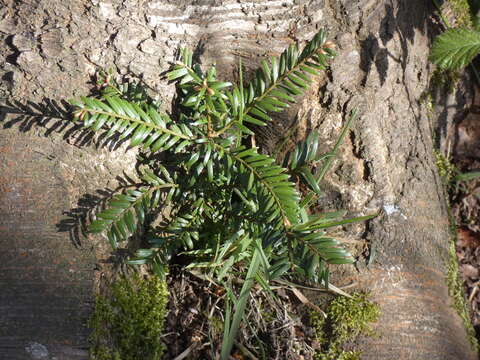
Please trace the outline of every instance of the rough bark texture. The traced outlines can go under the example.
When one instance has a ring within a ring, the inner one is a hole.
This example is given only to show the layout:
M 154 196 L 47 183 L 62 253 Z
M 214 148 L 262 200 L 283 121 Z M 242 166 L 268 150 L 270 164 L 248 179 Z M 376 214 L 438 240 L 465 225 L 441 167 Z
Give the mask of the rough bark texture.
M 167 103 L 172 90 L 159 78 L 180 46 L 192 46 L 203 63 L 216 62 L 225 79 L 233 77 L 238 57 L 251 69 L 265 55 L 278 54 L 289 42 L 309 39 L 321 27 L 326 27 L 340 48 L 331 70 L 288 116 L 283 116 L 258 140 L 270 148 L 281 138 L 297 111 L 297 137 L 318 126 L 324 139 L 333 139 L 350 109 L 357 106 L 362 113 L 342 154 L 342 166 L 328 179 L 332 189 L 341 193 L 340 202 L 353 212 L 372 212 L 383 208 L 383 215 L 371 222 L 364 234 L 378 255 L 372 265 L 348 276 L 371 289 L 383 312 L 378 328 L 381 337 L 365 339 L 364 359 L 475 359 L 461 323 L 451 305 L 445 282 L 445 264 L 449 234 L 443 195 L 432 157 L 434 125 L 429 119 L 421 98 L 428 85 L 429 69 L 427 58 L 431 30 L 429 2 L 361 0 L 209 1 L 126 0 L 122 1 L 84 1 L 34 0 L 19 2 L 4 0 L 0 10 L 0 57 L 1 77 L 0 96 L 23 101 L 41 102 L 44 98 L 59 100 L 87 93 L 90 78 L 98 68 L 115 67 L 121 75 L 129 73 L 142 78 L 147 86 L 164 95 Z M 76 207 L 80 196 L 117 185 L 107 181 L 135 163 L 133 152 L 102 150 L 98 153 L 89 145 L 82 146 L 78 134 L 60 128 L 45 132 L 52 125 L 24 121 L 0 132 L 1 159 L 0 188 L 1 239 L 0 268 L 2 286 L 1 307 L 0 354 L 9 354 L 5 359 L 36 358 L 31 343 L 43 344 L 56 358 L 75 359 L 74 350 L 86 346 L 81 320 L 93 277 L 92 255 L 84 250 L 93 240 L 87 240 L 82 251 L 75 249 L 65 233 L 55 233 L 62 213 Z M 5 124 L 16 117 L 3 110 Z M 326 148 L 334 141 L 325 140 Z M 69 260 L 77 263 L 65 266 Z M 70 280 L 72 287 L 64 286 Z

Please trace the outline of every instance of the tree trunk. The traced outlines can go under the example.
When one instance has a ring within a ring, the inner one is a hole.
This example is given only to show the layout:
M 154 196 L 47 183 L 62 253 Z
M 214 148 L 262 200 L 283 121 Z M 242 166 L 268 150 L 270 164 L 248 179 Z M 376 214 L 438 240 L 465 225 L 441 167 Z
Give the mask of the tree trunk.
M 358 272 L 342 276 L 345 283 L 353 280 L 370 289 L 383 311 L 378 327 L 380 337 L 366 339 L 363 345 L 365 359 L 476 359 L 460 319 L 452 308 L 445 280 L 449 231 L 444 196 L 432 157 L 434 125 L 420 99 L 427 90 L 430 70 L 427 58 L 432 30 L 430 2 L 368 0 L 204 1 L 131 0 L 115 1 L 3 0 L 4 6 L 0 8 L 0 38 L 4 44 L 0 49 L 1 82 L 0 97 L 37 104 L 46 99 L 60 100 L 87 94 L 90 78 L 98 69 L 113 67 L 120 73 L 141 77 L 145 84 L 162 95 L 168 105 L 173 89 L 160 78 L 180 46 L 190 46 L 203 63 L 216 62 L 220 73 L 227 79 L 233 78 L 239 57 L 250 70 L 265 56 L 278 54 L 291 42 L 308 40 L 322 27 L 329 29 L 330 38 L 338 45 L 338 54 L 330 70 L 291 112 L 281 117 L 257 140 L 270 149 L 283 136 L 285 127 L 296 126 L 298 139 L 317 126 L 329 147 L 348 112 L 355 107 L 360 109 L 361 115 L 344 147 L 337 171 L 328 178 L 330 187 L 341 194 L 341 202 L 349 211 L 369 213 L 383 209 L 383 215 L 372 221 L 367 229 L 357 228 L 376 250 L 377 256 L 369 267 L 358 265 Z M 77 203 L 83 195 L 107 188 L 112 189 L 118 184 L 107 180 L 134 166 L 134 152 L 96 150 L 77 132 L 24 118 L 18 126 L 12 124 L 18 117 L 3 109 L 4 124 L 13 125 L 1 130 L 0 217 L 1 238 L 0 271 L 4 285 L 0 300 L 1 308 L 0 353 L 11 359 L 40 358 L 34 350 L 47 351 L 59 359 L 84 358 L 85 332 L 80 331 L 94 276 L 93 255 L 85 249 L 93 245 L 93 239 L 86 239 L 81 250 L 76 249 L 66 234 L 54 229 L 71 230 L 61 219 L 64 211 L 81 208 Z

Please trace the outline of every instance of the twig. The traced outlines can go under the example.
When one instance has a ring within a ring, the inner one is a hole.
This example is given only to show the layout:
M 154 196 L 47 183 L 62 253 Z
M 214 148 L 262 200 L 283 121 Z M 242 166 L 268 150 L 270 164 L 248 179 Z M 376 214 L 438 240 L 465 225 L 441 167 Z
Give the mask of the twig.
M 189 355 L 192 350 L 198 346 L 198 342 L 197 344 L 196 342 L 191 345 L 185 350 L 175 358 L 172 360 L 181 360 L 185 358 Z
M 329 284 L 329 289 L 323 288 L 308 287 L 287 281 L 283 280 L 273 280 L 273 281 L 290 287 L 292 286 L 309 290 L 316 291 L 324 292 L 328 292 L 331 290 L 335 291 L 333 292 L 338 292 L 345 296 L 350 297 L 352 297 L 348 294 L 343 292 L 342 289 L 347 289 L 355 286 L 358 284 L 355 282 L 344 286 L 338 287 L 333 286 L 335 285 Z
M 468 299 L 469 302 L 471 302 L 478 292 L 479 290 L 478 284 L 477 286 L 476 284 L 473 290 Z
M 258 358 L 253 354 L 243 345 L 239 342 L 238 341 L 234 341 L 235 345 L 241 352 L 252 360 L 258 360 Z
M 313 309 L 318 312 L 324 314 L 326 317 L 326 315 L 318 306 L 314 304 L 304 295 L 296 288 L 292 286 L 290 289 L 297 298 L 305 305 Z
M 176 357 L 172 360 L 181 360 L 186 358 L 190 353 L 192 351 L 196 348 L 199 347 L 200 343 L 198 342 L 194 342 L 194 343 L 189 346 L 189 347 Z M 201 348 L 202 348 L 211 344 L 208 342 L 203 344 L 202 343 Z

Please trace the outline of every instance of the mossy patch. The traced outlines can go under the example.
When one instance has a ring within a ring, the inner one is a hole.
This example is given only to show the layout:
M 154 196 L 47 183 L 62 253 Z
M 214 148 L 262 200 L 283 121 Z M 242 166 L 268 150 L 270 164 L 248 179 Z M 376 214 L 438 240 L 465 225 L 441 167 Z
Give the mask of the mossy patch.
M 315 331 L 317 339 L 321 347 L 315 355 L 315 360 L 359 360 L 361 353 L 358 351 L 348 351 L 344 349 L 345 345 L 353 343 L 360 335 L 367 336 L 374 336 L 375 333 L 370 325 L 378 320 L 380 313 L 379 305 L 370 301 L 368 293 L 359 292 L 352 295 L 352 298 L 342 297 L 338 297 L 331 302 L 326 312 L 326 318 L 323 314 L 316 312 L 312 313 L 310 319 L 312 325 Z
M 462 73 L 458 70 L 452 70 L 448 69 L 436 68 L 433 72 L 430 78 L 430 85 L 429 85 L 431 93 L 437 91 L 443 91 L 449 94 L 454 94 L 457 88 L 457 86 L 461 79 Z
M 449 214 L 451 226 L 451 238 L 449 246 L 449 257 L 447 263 L 447 283 L 449 294 L 453 301 L 453 306 L 456 311 L 462 320 L 467 333 L 468 340 L 477 353 L 480 349 L 478 340 L 476 337 L 476 333 L 471 320 L 469 309 L 464 290 L 463 282 L 460 276 L 458 262 L 456 252 L 456 243 L 457 239 L 456 224 L 454 218 L 451 216 L 449 208 Z
M 448 2 L 450 5 L 453 13 L 455 17 L 455 27 L 461 27 L 472 28 L 472 23 L 470 6 L 468 0 L 449 0 Z
M 452 182 L 454 177 L 458 174 L 458 170 L 455 165 L 451 162 L 450 158 L 444 155 L 438 150 L 434 150 L 435 161 L 438 169 L 439 174 L 445 186 L 448 188 Z
M 438 150 L 434 150 L 434 154 L 438 171 L 446 190 L 447 194 L 446 204 L 450 226 L 450 240 L 448 252 L 448 258 L 446 259 L 447 273 L 447 278 L 446 278 L 449 294 L 453 301 L 453 307 L 461 318 L 467 333 L 468 339 L 474 350 L 478 352 L 480 349 L 479 343 L 476 337 L 476 333 L 471 320 L 468 303 L 465 296 L 464 285 L 460 275 L 456 251 L 457 235 L 457 227 L 455 219 L 452 215 L 448 191 L 449 193 L 455 177 L 458 173 L 458 170 L 449 157 L 444 155 Z
M 139 359 L 152 360 L 160 360 L 166 347 L 160 342 L 164 327 L 164 322 L 167 311 L 168 293 L 165 281 L 155 276 L 144 278 L 139 275 L 134 275 L 130 277 L 122 277 L 111 285 L 109 296 L 98 296 L 94 313 L 91 318 L 89 325 L 92 330 L 90 356 L 90 360 L 135 360 Z

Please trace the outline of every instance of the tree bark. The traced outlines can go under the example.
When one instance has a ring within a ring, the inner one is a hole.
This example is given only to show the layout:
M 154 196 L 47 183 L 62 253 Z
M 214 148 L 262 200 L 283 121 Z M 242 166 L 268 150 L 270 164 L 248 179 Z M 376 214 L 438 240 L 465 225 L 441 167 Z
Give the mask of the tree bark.
M 173 92 L 161 77 L 180 46 L 189 46 L 204 64 L 216 62 L 219 72 L 227 79 L 234 79 L 239 57 L 250 70 L 265 56 L 278 54 L 291 42 L 308 40 L 322 27 L 326 27 L 339 52 L 328 72 L 290 113 L 284 115 L 258 139 L 269 149 L 285 134 L 285 127 L 296 126 L 298 139 L 316 127 L 325 140 L 325 150 L 332 144 L 344 118 L 355 106 L 362 113 L 345 145 L 335 172 L 327 179 L 331 188 L 341 194 L 340 202 L 350 211 L 368 213 L 383 209 L 383 215 L 370 222 L 367 229 L 356 227 L 357 235 L 363 235 L 378 254 L 369 268 L 358 264 L 358 272 L 343 275 L 342 282 L 357 281 L 361 286 L 370 288 L 382 309 L 382 318 L 377 327 L 381 337 L 366 339 L 363 344 L 365 359 L 475 359 L 476 355 L 469 344 L 462 323 L 452 307 L 445 280 L 449 231 L 444 196 L 432 157 L 434 125 L 420 99 L 428 87 L 430 71 L 427 55 L 434 26 L 431 21 L 432 9 L 428 2 L 368 0 L 204 1 L 133 0 L 115 1 L 4 0 L 0 9 L 1 69 L 0 97 L 37 103 L 47 99 L 61 100 L 88 93 L 89 79 L 100 68 L 115 67 L 119 73 L 141 77 L 146 85 L 161 94 L 167 105 Z M 78 332 L 93 278 L 92 253 L 80 258 L 66 235 L 55 231 L 62 212 L 76 207 L 81 196 L 103 188 L 114 188 L 117 184 L 108 180 L 133 166 L 135 153 L 121 150 L 111 152 L 104 148 L 98 152 L 90 145 L 82 146 L 82 135 L 36 121 L 31 130 L 25 120 L 0 132 L 2 171 L 0 175 L 1 279 L 6 286 L 0 305 L 15 317 L 1 315 L 0 353 L 7 353 L 10 359 L 32 358 L 32 343 L 44 344 L 58 358 L 72 359 L 85 356 L 72 350 L 85 348 L 85 333 Z M 82 298 L 70 301 L 50 300 L 48 292 L 63 299 L 82 293 Z M 16 116 L 3 109 L 4 124 L 11 125 Z M 68 278 L 79 288 L 74 291 L 63 286 Z M 36 306 L 43 302 L 54 304 L 57 309 Z M 40 313 L 51 319 L 51 324 L 38 318 Z M 65 328 L 55 324 L 59 321 L 69 322 Z M 76 261 L 76 265 L 63 266 L 67 261 Z

